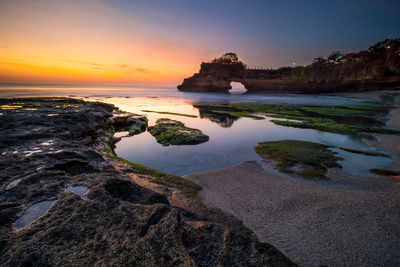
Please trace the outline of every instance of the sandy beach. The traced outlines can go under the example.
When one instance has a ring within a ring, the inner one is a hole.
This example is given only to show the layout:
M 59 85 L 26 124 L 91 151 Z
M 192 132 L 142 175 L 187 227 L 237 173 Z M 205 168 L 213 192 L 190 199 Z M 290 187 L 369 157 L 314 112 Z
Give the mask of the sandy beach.
M 271 243 L 291 259 L 303 266 L 316 266 L 323 264 L 330 266 L 400 266 L 400 228 L 398 224 L 400 220 L 400 194 L 400 180 L 373 175 L 364 177 L 347 174 L 337 169 L 331 169 L 328 174 L 330 182 L 316 182 L 281 174 L 265 162 L 244 162 L 232 167 L 184 176 L 204 187 L 199 196 L 207 203 L 220 208 L 243 221 L 245 225 L 255 232 L 260 241 Z M 399 143 L 400 136 L 378 134 L 370 144 L 391 153 L 396 158 L 390 168 L 398 170 L 400 151 Z M 394 128 L 400 128 L 398 98 L 388 117 L 387 125 Z M 370 93 L 360 93 L 356 97 L 375 98 L 380 94 Z

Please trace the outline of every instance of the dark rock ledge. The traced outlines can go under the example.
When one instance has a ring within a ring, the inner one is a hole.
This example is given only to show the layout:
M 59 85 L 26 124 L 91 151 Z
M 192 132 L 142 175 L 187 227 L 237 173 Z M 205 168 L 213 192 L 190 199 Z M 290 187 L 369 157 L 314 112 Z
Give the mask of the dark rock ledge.
M 110 122 L 115 108 L 110 105 L 62 98 L 58 99 L 0 99 L 0 266 L 165 266 L 297 266 L 272 246 L 256 241 L 254 234 L 250 233 L 239 221 L 217 210 L 205 207 L 198 199 L 185 197 L 178 190 L 151 183 L 151 176 L 138 174 L 125 163 L 110 155 L 105 141 L 111 127 Z M 85 187 L 88 192 L 82 196 Z

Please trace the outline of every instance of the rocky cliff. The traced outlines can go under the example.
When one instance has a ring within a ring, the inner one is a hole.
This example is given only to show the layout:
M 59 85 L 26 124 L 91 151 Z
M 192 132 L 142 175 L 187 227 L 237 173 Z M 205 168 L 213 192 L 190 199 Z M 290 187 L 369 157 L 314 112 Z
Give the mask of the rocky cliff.
M 185 79 L 178 89 L 182 91 L 217 92 L 228 92 L 231 88 L 230 84 L 232 81 L 242 83 L 249 93 L 321 93 L 345 91 L 358 91 L 388 89 L 400 86 L 400 39 L 392 39 L 377 43 L 366 51 L 362 51 L 356 54 L 350 54 L 326 58 L 317 58 L 311 65 L 295 67 L 285 67 L 274 70 L 259 70 L 247 68 L 245 64 L 237 60 L 236 54 L 228 53 L 219 58 L 207 63 L 202 63 L 199 73 Z M 233 54 L 235 56 L 226 57 Z
M 173 178 L 180 180 L 180 187 L 186 183 L 182 178 L 169 176 L 123 160 L 112 154 L 107 143 L 112 123 L 120 123 L 122 116 L 114 114 L 115 108 L 111 105 L 68 99 L 0 99 L 0 266 L 297 266 L 271 245 L 260 242 L 235 218 L 204 205 L 196 198 L 187 197 L 175 188 L 159 185 L 163 182 L 173 184 Z M 143 122 L 142 118 L 133 118 Z M 166 176 L 169 180 L 163 181 Z

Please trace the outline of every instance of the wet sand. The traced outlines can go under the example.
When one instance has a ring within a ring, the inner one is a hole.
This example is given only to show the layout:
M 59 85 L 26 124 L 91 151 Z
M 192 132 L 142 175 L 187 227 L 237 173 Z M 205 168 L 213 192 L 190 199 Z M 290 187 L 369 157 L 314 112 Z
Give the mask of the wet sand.
M 260 241 L 272 244 L 294 261 L 304 266 L 316 266 L 321 263 L 330 266 L 400 266 L 400 211 L 400 181 L 386 177 L 373 176 L 363 177 L 346 174 L 337 169 L 330 170 L 329 175 L 331 182 L 314 182 L 299 178 L 291 178 L 274 170 L 268 163 L 246 162 L 232 167 L 183 176 L 194 181 L 203 187 L 200 196 L 207 203 L 218 207 L 242 220 L 247 227 L 254 231 Z M 376 140 L 370 143 L 380 149 L 385 150 L 398 157 L 390 167 L 398 170 L 400 154 L 400 136 L 375 135 Z M 390 112 L 387 123 L 389 127 L 400 128 L 400 111 L 396 108 Z
M 290 179 L 265 171 L 257 162 L 245 162 L 233 167 L 184 176 L 203 186 L 201 198 L 207 203 L 220 208 L 243 221 L 245 225 L 254 231 L 260 241 L 271 243 L 291 259 L 303 266 L 316 266 L 321 263 L 330 266 L 400 266 L 400 227 L 398 223 L 400 219 L 400 183 L 384 178 L 393 186 L 389 187 L 384 186 L 374 190 L 361 188 L 355 186 L 325 185 L 310 183 L 302 179 Z
M 386 151 L 395 156 L 395 161 L 387 168 L 394 170 L 400 170 L 400 136 L 392 135 L 378 134 L 374 134 L 375 140 L 364 140 L 364 142 L 377 148 L 378 149 Z M 387 122 L 387 126 L 395 128 L 400 130 L 400 108 L 396 106 L 392 110 L 389 115 L 389 119 Z M 397 101 L 398 104 L 400 101 Z

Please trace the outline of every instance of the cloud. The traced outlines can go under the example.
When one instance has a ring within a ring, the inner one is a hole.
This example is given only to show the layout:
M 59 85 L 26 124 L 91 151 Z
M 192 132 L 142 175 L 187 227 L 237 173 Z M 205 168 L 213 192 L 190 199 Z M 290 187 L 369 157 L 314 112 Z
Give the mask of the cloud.
M 70 59 L 66 59 L 68 60 L 63 60 L 65 61 L 77 63 L 90 65 L 100 67 L 106 67 L 107 65 L 94 62 L 86 61 L 78 60 Z
M 14 48 L 8 45 L 1 45 L 0 43 L 0 48 L 7 49 L 12 49 Z
M 99 63 L 91 61 L 80 60 L 72 59 L 65 59 L 62 61 L 77 63 L 92 66 L 91 69 L 102 70 L 114 70 L 118 69 L 122 71 L 129 72 L 145 74 L 154 74 L 155 72 L 146 68 L 140 67 L 135 66 L 131 64 L 107 64 Z
M 119 67 L 121 69 L 132 72 L 137 72 L 145 74 L 154 73 L 154 72 L 148 69 L 140 67 L 136 67 L 130 64 L 116 64 L 115 66 Z

